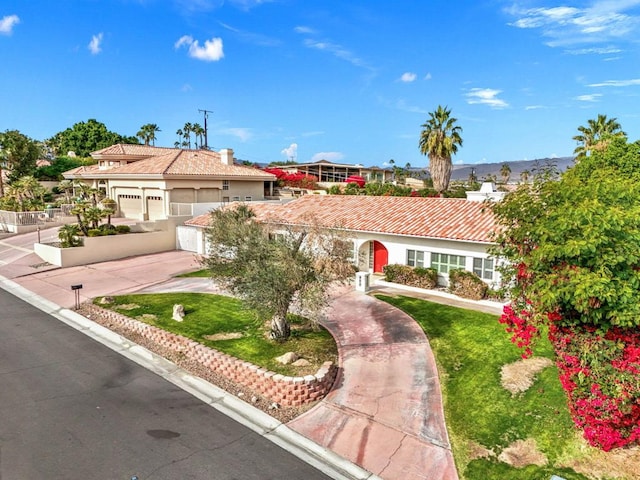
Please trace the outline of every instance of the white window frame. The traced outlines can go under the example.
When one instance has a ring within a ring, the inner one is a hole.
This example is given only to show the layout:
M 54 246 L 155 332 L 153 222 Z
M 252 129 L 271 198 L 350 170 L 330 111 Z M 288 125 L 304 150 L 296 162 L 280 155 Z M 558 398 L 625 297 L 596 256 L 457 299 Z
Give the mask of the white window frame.
M 448 274 L 451 269 L 459 269 L 457 268 L 465 269 L 466 263 L 466 257 L 464 256 L 451 254 L 432 252 L 431 255 L 431 268 L 436 269 L 438 273 L 443 274 Z
M 473 257 L 473 273 L 474 273 L 483 280 L 492 281 L 494 280 L 495 270 L 495 262 L 494 258 L 485 258 Z
M 413 267 L 424 268 L 426 265 L 425 261 L 426 253 L 425 251 L 411 249 L 407 249 L 406 262 L 407 265 Z
M 223 180 L 222 183 L 222 190 L 229 190 L 230 188 L 230 181 L 228 180 Z

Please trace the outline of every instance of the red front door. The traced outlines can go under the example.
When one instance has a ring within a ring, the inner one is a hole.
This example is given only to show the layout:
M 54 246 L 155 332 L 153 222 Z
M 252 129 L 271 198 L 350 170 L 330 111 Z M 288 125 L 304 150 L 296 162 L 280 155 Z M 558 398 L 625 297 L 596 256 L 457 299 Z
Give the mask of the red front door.
M 373 241 L 373 248 L 374 256 L 373 269 L 374 273 L 382 273 L 383 267 L 387 265 L 388 261 L 388 252 L 385 246 L 377 241 Z

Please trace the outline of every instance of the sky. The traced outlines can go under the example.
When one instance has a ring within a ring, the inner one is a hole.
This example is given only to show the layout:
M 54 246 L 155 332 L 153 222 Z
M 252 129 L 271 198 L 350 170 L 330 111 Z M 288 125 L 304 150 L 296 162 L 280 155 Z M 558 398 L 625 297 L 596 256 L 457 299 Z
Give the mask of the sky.
M 179 130 L 186 122 L 204 124 L 203 110 L 207 110 L 208 146 L 214 149 L 233 148 L 236 158 L 263 163 L 288 160 L 307 162 L 323 159 L 340 163 L 386 166 L 392 158 L 396 165 L 421 167 L 429 164 L 418 148 L 421 126 L 439 105 L 448 107 L 462 129 L 463 144 L 453 159 L 455 164 L 494 163 L 571 156 L 578 127 L 601 114 L 617 119 L 631 141 L 640 140 L 640 0 L 348 0 L 1 0 L 0 5 L 0 131 L 16 130 L 36 140 L 45 140 L 79 122 L 96 119 L 118 134 L 135 136 L 143 124 L 158 124 L 157 146 L 173 147 Z

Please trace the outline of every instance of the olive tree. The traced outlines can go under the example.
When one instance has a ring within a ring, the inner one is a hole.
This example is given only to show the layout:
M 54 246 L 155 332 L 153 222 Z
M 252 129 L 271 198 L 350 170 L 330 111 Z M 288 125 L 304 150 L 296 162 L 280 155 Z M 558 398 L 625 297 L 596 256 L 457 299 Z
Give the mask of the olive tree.
M 203 261 L 213 279 L 230 292 L 244 300 L 248 307 L 253 308 L 266 320 L 270 321 L 270 335 L 272 339 L 282 341 L 290 337 L 290 327 L 287 315 L 295 304 L 296 312 L 315 319 L 328 303 L 328 290 L 332 282 L 347 280 L 355 271 L 350 259 L 353 252 L 353 244 L 336 229 L 323 228 L 311 222 L 305 226 L 293 227 L 275 219 L 263 222 L 258 222 L 253 212 L 246 204 L 213 211 L 207 233 L 210 250 Z

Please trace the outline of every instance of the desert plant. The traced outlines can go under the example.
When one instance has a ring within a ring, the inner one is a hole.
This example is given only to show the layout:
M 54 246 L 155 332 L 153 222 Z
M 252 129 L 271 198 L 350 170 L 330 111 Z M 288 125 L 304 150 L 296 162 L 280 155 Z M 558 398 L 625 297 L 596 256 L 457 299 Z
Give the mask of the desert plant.
M 119 234 L 124 234 L 132 232 L 130 226 L 126 225 L 118 225 L 114 228 L 116 228 L 116 232 Z
M 67 248 L 81 246 L 82 244 L 82 240 L 83 239 L 79 238 L 80 230 L 79 226 L 75 224 L 69 224 L 61 226 L 58 232 L 58 237 L 62 248 Z

